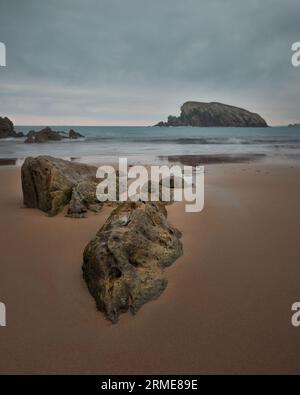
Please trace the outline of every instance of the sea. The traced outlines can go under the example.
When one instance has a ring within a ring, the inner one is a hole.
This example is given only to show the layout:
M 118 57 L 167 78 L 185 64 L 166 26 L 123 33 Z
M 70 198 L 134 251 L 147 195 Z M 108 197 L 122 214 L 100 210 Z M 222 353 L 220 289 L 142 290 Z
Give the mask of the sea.
M 51 126 L 52 130 L 67 131 L 72 128 L 86 137 L 75 140 L 64 140 L 57 142 L 50 142 L 39 144 L 24 144 L 24 138 L 14 138 L 0 139 L 0 160 L 9 159 L 14 160 L 18 163 L 28 156 L 48 155 L 81 161 L 100 162 L 114 162 L 120 157 L 127 157 L 130 163 L 154 163 L 162 161 L 168 156 L 177 155 L 224 155 L 263 154 L 268 158 L 300 160 L 300 126 L 259 128 L 205 127 L 149 127 L 75 126 Z M 30 130 L 41 130 L 44 126 L 15 126 L 16 130 L 26 133 Z

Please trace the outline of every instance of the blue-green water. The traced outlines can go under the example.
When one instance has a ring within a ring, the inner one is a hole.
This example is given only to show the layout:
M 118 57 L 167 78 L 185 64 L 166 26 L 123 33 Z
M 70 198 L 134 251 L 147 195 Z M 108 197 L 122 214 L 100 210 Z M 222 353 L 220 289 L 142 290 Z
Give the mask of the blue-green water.
M 75 140 L 66 140 L 59 142 L 52 142 L 41 144 L 24 144 L 24 139 L 8 139 L 0 140 L 0 158 L 25 158 L 26 156 L 51 155 L 58 157 L 85 157 L 116 158 L 122 156 L 138 158 L 142 160 L 168 155 L 211 154 L 244 154 L 260 153 L 272 156 L 299 157 L 300 151 L 300 127 L 245 128 L 220 128 L 172 127 L 168 128 L 150 127 L 77 127 L 72 128 L 84 135 L 85 139 Z M 43 126 L 18 126 L 15 130 L 26 132 L 32 129 L 40 130 Z M 61 126 L 53 126 L 53 130 L 63 130 L 68 131 L 71 127 Z

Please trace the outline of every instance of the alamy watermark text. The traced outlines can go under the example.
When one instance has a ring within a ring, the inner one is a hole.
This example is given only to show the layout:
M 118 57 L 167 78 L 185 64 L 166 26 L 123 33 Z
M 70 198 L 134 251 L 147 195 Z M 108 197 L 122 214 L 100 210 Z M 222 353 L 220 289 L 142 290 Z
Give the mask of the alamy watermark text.
M 148 201 L 155 202 L 159 201 L 168 202 L 186 201 L 185 212 L 201 212 L 204 206 L 204 166 L 184 166 L 174 165 L 171 167 L 164 165 L 160 166 L 154 165 L 147 167 L 139 165 L 128 167 L 127 158 L 119 158 L 119 167 L 118 171 L 112 166 L 103 165 L 98 168 L 96 177 L 103 180 L 98 184 L 96 192 L 97 198 L 100 202 L 109 201 L 114 201 L 124 202 L 128 200 L 133 201 Z
M 5 67 L 6 65 L 6 47 L 4 43 L 2 42 L 0 42 L 0 66 Z
M 300 42 L 294 42 L 291 47 L 291 49 L 294 53 L 291 60 L 293 66 L 295 67 L 299 67 L 300 65 Z

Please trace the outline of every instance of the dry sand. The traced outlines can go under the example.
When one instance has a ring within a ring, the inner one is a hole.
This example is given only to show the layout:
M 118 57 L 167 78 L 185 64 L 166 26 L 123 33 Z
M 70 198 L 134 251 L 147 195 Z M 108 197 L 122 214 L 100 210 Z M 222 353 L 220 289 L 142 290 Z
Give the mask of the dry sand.
M 38 210 L 27 209 L 22 206 L 19 168 L 6 166 L 0 169 L 0 232 L 0 301 L 5 303 L 7 308 L 7 327 L 0 327 L 0 372 L 21 373 L 267 373 L 300 372 L 300 329 L 291 326 L 291 304 L 300 300 L 300 204 L 300 165 L 251 163 L 207 166 L 205 211 L 195 214 L 186 214 L 182 203 L 168 207 L 170 221 L 183 232 L 184 255 L 166 270 L 170 285 L 159 299 L 144 306 L 136 316 L 123 315 L 119 323 L 113 326 L 98 312 L 81 276 L 82 253 L 85 246 L 94 235 L 109 214 L 109 210 L 82 220 L 66 218 L 62 215 L 51 219 Z

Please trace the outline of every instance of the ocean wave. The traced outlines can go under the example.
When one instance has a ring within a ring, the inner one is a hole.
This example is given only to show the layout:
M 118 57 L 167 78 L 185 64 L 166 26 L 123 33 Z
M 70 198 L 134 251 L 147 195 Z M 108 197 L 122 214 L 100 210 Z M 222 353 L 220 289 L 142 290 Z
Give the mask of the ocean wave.
M 81 138 L 72 139 L 68 139 L 70 138 L 63 139 L 57 142 L 60 143 L 62 142 L 64 143 L 68 143 L 83 142 L 87 140 L 85 137 L 79 137 Z M 58 141 L 54 141 L 56 142 Z
M 1 137 L 0 142 L 12 142 L 10 141 L 17 142 L 21 142 L 23 143 L 25 139 L 25 137 L 5 137 L 7 138 L 2 138 Z
M 92 142 L 111 142 L 134 143 L 143 144 L 147 143 L 160 144 L 164 143 L 167 144 L 196 145 L 194 144 L 205 145 L 250 145 L 273 144 L 300 144 L 300 138 L 294 139 L 286 138 L 237 138 L 227 137 L 213 138 L 199 137 L 176 138 L 172 137 L 168 138 L 147 137 L 143 138 L 131 137 L 125 136 L 127 137 L 89 137 L 83 141 Z

